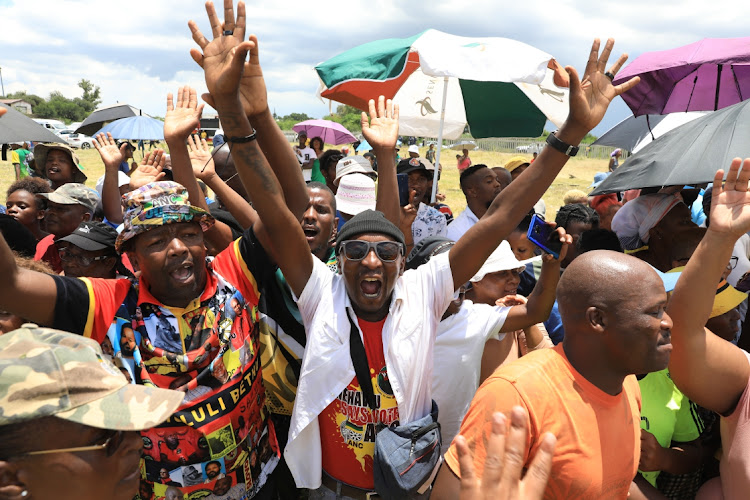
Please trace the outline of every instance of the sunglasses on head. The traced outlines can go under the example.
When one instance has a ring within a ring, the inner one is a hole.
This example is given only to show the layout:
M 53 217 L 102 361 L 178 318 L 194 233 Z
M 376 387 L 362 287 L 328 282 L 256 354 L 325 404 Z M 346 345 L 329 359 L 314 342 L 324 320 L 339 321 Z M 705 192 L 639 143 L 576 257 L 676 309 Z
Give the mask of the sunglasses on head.
M 340 243 L 339 247 L 341 252 L 348 260 L 357 261 L 364 259 L 369 253 L 371 249 L 374 249 L 379 259 L 384 262 L 392 262 L 396 260 L 398 256 L 403 254 L 403 247 L 400 243 L 392 241 L 371 242 L 360 240 L 348 240 Z

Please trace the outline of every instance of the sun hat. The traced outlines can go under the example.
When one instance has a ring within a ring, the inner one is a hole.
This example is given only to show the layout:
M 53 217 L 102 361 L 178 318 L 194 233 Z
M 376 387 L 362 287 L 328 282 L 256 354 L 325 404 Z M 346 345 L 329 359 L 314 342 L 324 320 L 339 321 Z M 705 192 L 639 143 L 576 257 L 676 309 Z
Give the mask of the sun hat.
M 620 148 L 616 148 L 615 151 L 614 149 L 610 155 L 611 157 L 615 157 L 617 153 L 620 153 L 621 151 L 621 149 Z
M 382 212 L 371 210 L 365 210 L 356 215 L 346 223 L 338 234 L 336 239 L 337 247 L 340 242 L 349 240 L 358 235 L 369 233 L 383 234 L 402 244 L 405 248 L 405 239 L 401 230 L 394 224 L 386 218 Z
M 748 293 L 741 292 L 725 280 L 722 280 L 718 283 L 710 317 L 713 318 L 722 315 L 731 310 L 737 307 L 748 298 Z M 678 274 L 683 271 L 685 266 L 681 266 L 670 270 L 668 274 Z
M 167 420 L 181 404 L 184 396 L 182 392 L 130 384 L 122 373 L 102 352 L 98 342 L 82 336 L 25 323 L 22 328 L 0 336 L 0 426 L 51 416 L 96 428 L 131 431 L 151 428 Z
M 130 184 L 130 178 L 127 174 L 120 170 L 118 170 L 118 188 Z M 103 189 L 103 185 L 105 177 L 103 174 L 97 181 L 96 186 L 96 190 L 101 197 Z
M 50 193 L 39 193 L 38 195 L 54 203 L 66 205 L 71 205 L 76 204 L 84 206 L 92 215 L 101 199 L 96 191 L 80 183 L 66 183 L 59 187 L 54 191 Z
M 683 203 L 681 199 L 669 194 L 657 193 L 640 196 L 624 204 L 622 208 L 616 213 L 611 222 L 612 231 L 616 233 L 625 250 L 634 250 L 648 243 L 650 229 L 657 225 L 666 214 L 678 204 Z
M 341 178 L 347 175 L 357 173 L 364 174 L 370 177 L 374 180 L 377 178 L 377 173 L 373 170 L 372 166 L 367 158 L 361 155 L 349 156 L 342 157 L 336 164 L 336 176 L 334 180 L 334 185 L 339 185 Z
M 506 163 L 504 168 L 510 172 L 521 166 L 525 164 L 530 165 L 530 160 L 523 156 L 515 156 L 510 159 Z
M 138 235 L 154 228 L 173 223 L 198 221 L 203 231 L 207 230 L 215 223 L 215 219 L 207 212 L 190 204 L 187 191 L 182 185 L 172 181 L 161 181 L 147 184 L 123 196 L 122 203 L 124 209 L 122 230 L 118 236 L 115 244 L 117 251 L 121 252 L 124 243 Z
M 597 172 L 594 176 L 593 182 L 590 184 L 589 188 L 595 188 L 599 186 L 610 174 L 610 172 Z
M 86 251 L 97 251 L 109 248 L 114 249 L 117 236 L 117 231 L 108 224 L 102 222 L 92 221 L 84 221 L 69 235 L 56 241 L 56 243 L 62 241 L 68 242 Z
M 340 183 L 335 196 L 337 209 L 343 213 L 351 215 L 356 215 L 366 210 L 374 210 L 376 205 L 376 190 L 374 181 L 369 177 L 360 173 L 355 173 L 344 176 Z
M 58 150 L 63 152 L 70 156 L 71 160 L 76 168 L 74 175 L 74 182 L 84 184 L 88 178 L 83 172 L 80 160 L 72 148 L 66 145 L 53 143 L 43 143 L 37 144 L 34 148 L 35 171 L 43 178 L 47 178 L 46 166 L 46 161 L 48 153 L 53 150 Z
M 410 145 L 408 148 L 408 153 L 414 153 L 419 154 L 419 149 L 417 145 Z
M 519 261 L 515 256 L 507 240 L 503 240 L 500 245 L 496 248 L 483 264 L 479 270 L 470 280 L 472 282 L 479 282 L 488 274 L 508 270 L 517 270 L 520 272 L 524 270 L 527 263 L 541 260 L 541 256 L 537 256 L 527 259 Z
M 416 157 L 418 158 L 407 158 L 400 160 L 397 166 L 397 174 L 407 174 L 414 171 L 422 170 L 426 172 L 434 172 L 434 165 L 430 162 L 423 158 Z

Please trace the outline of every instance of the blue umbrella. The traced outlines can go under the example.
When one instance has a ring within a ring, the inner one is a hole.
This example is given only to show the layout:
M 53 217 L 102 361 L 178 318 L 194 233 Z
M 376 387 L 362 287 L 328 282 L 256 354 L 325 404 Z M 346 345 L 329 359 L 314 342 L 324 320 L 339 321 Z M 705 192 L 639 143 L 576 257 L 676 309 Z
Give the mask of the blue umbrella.
M 108 124 L 99 130 L 95 135 L 109 132 L 114 139 L 135 140 L 151 140 L 160 141 L 164 140 L 164 135 L 163 131 L 164 123 L 148 116 L 135 116 L 116 120 Z
M 363 140 L 357 148 L 356 147 L 356 152 L 367 151 L 369 151 L 373 149 L 372 147 L 367 140 Z

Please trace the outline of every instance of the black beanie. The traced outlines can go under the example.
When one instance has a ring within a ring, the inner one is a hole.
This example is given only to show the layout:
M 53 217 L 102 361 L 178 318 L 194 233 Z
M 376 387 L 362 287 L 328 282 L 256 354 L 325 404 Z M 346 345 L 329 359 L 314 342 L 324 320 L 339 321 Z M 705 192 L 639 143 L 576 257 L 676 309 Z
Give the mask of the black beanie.
M 386 235 L 405 246 L 405 241 L 404 236 L 400 229 L 394 224 L 385 218 L 382 212 L 371 210 L 366 210 L 356 215 L 344 224 L 336 239 L 337 247 L 341 241 L 349 240 L 358 235 L 369 233 L 374 233 Z

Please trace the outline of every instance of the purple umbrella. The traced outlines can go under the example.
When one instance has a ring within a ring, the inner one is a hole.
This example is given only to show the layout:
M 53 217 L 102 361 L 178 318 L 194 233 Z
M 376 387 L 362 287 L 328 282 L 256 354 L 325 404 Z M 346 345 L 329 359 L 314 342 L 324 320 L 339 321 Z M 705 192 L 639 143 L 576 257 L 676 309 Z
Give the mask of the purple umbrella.
M 339 123 L 327 120 L 318 119 L 314 119 L 301 122 L 293 126 L 293 130 L 298 133 L 305 132 L 309 138 L 317 137 L 321 137 L 324 143 L 336 145 L 354 143 L 358 139 Z
M 642 82 L 621 96 L 636 116 L 647 114 L 663 114 L 688 111 L 711 111 L 723 108 L 750 98 L 750 37 L 725 39 L 706 39 L 678 48 L 662 51 L 645 53 L 635 59 L 615 77 L 613 84 L 622 83 L 638 74 Z

